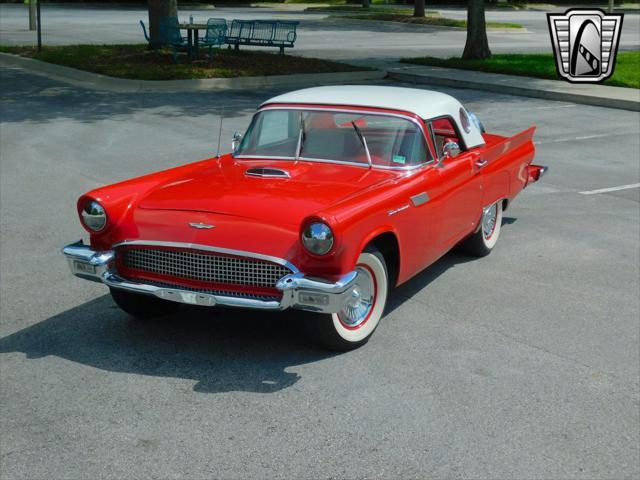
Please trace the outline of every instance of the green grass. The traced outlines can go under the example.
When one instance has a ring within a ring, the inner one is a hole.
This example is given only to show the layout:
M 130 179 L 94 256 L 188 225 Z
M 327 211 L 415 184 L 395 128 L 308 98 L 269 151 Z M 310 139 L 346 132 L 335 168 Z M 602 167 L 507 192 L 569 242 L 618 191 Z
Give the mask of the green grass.
M 466 20 L 460 20 L 428 15 L 424 17 L 414 17 L 409 14 L 372 13 L 372 14 L 345 15 L 335 16 L 329 16 L 335 18 L 343 18 L 365 20 L 372 20 L 396 22 L 447 27 L 466 28 L 467 24 Z M 524 28 L 519 24 L 513 23 L 491 22 L 487 22 L 487 28 L 494 29 L 498 28 L 507 29 L 517 29 Z
M 207 61 L 205 49 L 201 49 L 202 59 L 190 63 L 184 54 L 179 55 L 177 63 L 172 62 L 172 54 L 168 51 L 152 52 L 145 45 L 73 45 L 46 47 L 40 53 L 33 47 L 20 46 L 16 47 L 0 46 L 0 52 L 11 53 L 77 69 L 119 78 L 146 80 L 168 80 L 217 78 L 339 72 L 365 70 L 365 68 L 323 60 L 271 53 L 241 50 L 237 52 L 225 49 L 217 50 L 210 65 Z
M 445 59 L 432 57 L 410 58 L 400 60 L 405 63 L 445 67 L 524 76 L 548 79 L 558 79 L 554 56 L 550 54 L 497 54 L 485 60 L 463 60 L 459 58 L 451 58 Z M 630 52 L 618 52 L 613 76 L 604 82 L 608 85 L 635 88 L 640 88 L 640 50 Z

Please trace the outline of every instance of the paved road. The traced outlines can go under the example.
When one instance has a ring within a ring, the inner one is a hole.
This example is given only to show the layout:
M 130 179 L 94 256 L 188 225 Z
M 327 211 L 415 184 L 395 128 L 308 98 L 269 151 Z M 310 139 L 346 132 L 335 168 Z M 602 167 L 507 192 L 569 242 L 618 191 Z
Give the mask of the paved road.
M 489 130 L 509 134 L 537 122 L 538 162 L 552 166 L 545 181 L 526 190 L 507 213 L 500 243 L 491 256 L 477 261 L 451 253 L 393 293 L 387 315 L 367 347 L 339 356 L 316 349 L 298 330 L 299 312 L 280 315 L 219 310 L 193 311 L 154 322 L 136 323 L 117 309 L 103 287 L 71 277 L 58 248 L 82 235 L 74 210 L 76 197 L 92 187 L 211 155 L 216 146 L 217 110 L 226 105 L 225 143 L 234 130 L 245 127 L 256 104 L 277 93 L 114 94 L 85 91 L 11 69 L 1 70 L 0 181 L 0 368 L 0 448 L 4 479 L 167 478 L 407 478 L 636 478 L 640 475 L 639 278 L 640 195 L 637 188 L 607 194 L 583 195 L 582 191 L 640 182 L 640 126 L 638 113 L 465 90 L 449 90 L 482 116 Z
M 361 62 L 370 60 L 393 59 L 420 55 L 445 56 L 460 55 L 465 44 L 466 32 L 462 30 L 392 24 L 381 22 L 365 22 L 350 20 L 326 20 L 324 14 L 311 14 L 300 11 L 262 8 L 221 8 L 214 10 L 199 10 L 194 8 L 181 10 L 181 18 L 187 18 L 192 12 L 196 19 L 204 19 L 211 16 L 233 19 L 283 18 L 301 21 L 298 40 L 293 53 L 298 55 Z M 144 41 L 138 21 L 147 19 L 147 11 L 141 8 L 107 8 L 46 5 L 43 9 L 44 42 L 48 44 L 105 43 L 140 43 Z M 490 47 L 495 53 L 516 52 L 551 52 L 545 12 L 509 12 L 491 11 L 486 14 L 489 21 L 517 22 L 526 26 L 528 33 L 514 32 L 489 32 Z M 1 4 L 0 9 L 0 44 L 34 44 L 36 34 L 27 30 L 26 8 L 21 5 Z M 621 42 L 621 49 L 640 49 L 640 14 L 627 14 L 624 21 Z M 456 18 L 465 18 L 464 10 L 443 10 L 443 15 Z

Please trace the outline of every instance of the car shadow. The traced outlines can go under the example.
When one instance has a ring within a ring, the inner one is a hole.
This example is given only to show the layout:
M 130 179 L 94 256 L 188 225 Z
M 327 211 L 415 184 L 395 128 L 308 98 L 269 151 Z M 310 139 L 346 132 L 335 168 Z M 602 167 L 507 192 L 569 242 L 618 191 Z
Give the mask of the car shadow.
M 426 288 L 444 273 L 457 265 L 463 264 L 468 262 L 477 261 L 477 257 L 467 255 L 459 249 L 454 248 L 430 266 L 398 287 L 391 291 L 385 312 L 386 316 L 391 313 L 413 297 L 419 292 Z M 502 217 L 502 227 L 515 223 L 518 219 L 514 217 Z
M 29 359 L 55 356 L 103 370 L 114 372 L 195 380 L 193 391 L 201 393 L 218 393 L 236 391 L 260 393 L 274 393 L 292 386 L 301 378 L 299 374 L 286 370 L 293 366 L 315 362 L 338 355 L 314 345 L 304 332 L 301 322 L 304 311 L 267 312 L 218 308 L 214 309 L 190 307 L 183 307 L 174 314 L 150 320 L 134 320 L 117 307 L 109 295 L 104 295 L 0 339 L 0 353 L 21 352 Z M 391 293 L 386 311 L 388 315 L 451 268 L 476 259 L 453 250 Z M 503 217 L 503 225 L 514 223 L 516 218 Z
M 388 315 L 400 307 L 407 301 L 414 297 L 414 295 L 426 288 L 444 273 L 457 265 L 476 260 L 476 258 L 465 255 L 454 250 L 442 257 L 433 264 L 403 284 L 391 291 L 384 314 Z
M 320 360 L 335 354 L 314 346 L 301 331 L 300 312 L 267 313 L 244 310 L 182 308 L 176 314 L 151 320 L 136 320 L 129 317 L 116 306 L 109 295 L 105 295 L 0 339 L 0 353 L 23 352 L 30 360 L 51 355 L 107 371 L 196 380 L 193 390 L 202 393 L 217 393 L 235 391 L 245 391 L 259 393 L 273 393 L 294 385 L 301 378 L 297 373 L 286 371 L 290 367 Z

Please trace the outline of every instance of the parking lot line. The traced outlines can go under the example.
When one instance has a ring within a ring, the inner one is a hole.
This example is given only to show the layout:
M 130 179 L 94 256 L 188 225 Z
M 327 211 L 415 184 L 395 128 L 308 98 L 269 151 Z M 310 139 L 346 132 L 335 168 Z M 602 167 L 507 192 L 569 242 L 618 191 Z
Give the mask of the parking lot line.
M 617 134 L 596 134 L 594 135 L 582 136 L 553 139 L 540 141 L 534 141 L 535 146 L 536 145 L 554 143 L 559 143 L 572 141 L 598 138 L 611 137 Z
M 579 192 L 580 194 L 587 195 L 606 193 L 611 192 L 629 189 L 636 188 L 640 187 L 640 183 L 634 183 L 636 184 L 631 184 L 619 186 L 600 189 L 588 191 L 583 191 Z

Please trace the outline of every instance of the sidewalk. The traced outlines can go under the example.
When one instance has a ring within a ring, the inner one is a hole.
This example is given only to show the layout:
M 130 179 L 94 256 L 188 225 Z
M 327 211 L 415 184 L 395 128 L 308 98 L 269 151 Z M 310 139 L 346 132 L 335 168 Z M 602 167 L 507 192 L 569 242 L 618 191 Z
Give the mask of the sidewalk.
M 406 82 L 428 85 L 475 89 L 538 98 L 636 111 L 640 111 L 640 90 L 636 89 L 590 84 L 572 84 L 563 80 L 548 80 L 528 77 L 489 73 L 458 69 L 412 65 L 396 62 L 383 64 L 378 62 L 365 64 L 368 66 L 386 70 L 390 79 Z

